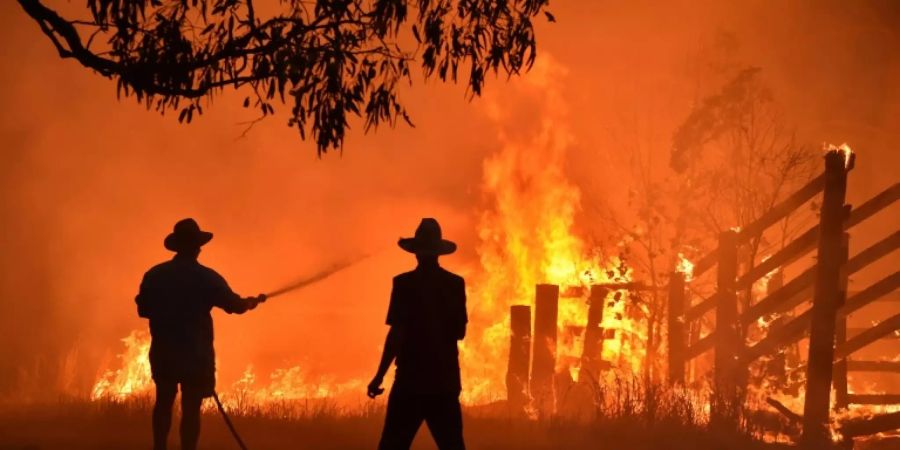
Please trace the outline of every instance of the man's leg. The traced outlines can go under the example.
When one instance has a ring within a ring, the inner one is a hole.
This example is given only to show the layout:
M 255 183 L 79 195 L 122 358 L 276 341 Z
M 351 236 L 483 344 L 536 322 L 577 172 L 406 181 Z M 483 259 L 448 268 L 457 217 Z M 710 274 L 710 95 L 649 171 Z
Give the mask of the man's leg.
M 173 405 L 177 392 L 177 384 L 173 382 L 166 382 L 156 381 L 156 391 L 155 402 L 152 414 L 153 444 L 154 450 L 166 450 L 168 436 L 171 424 L 172 410 Z
M 425 402 L 425 421 L 437 445 L 440 450 L 465 450 L 461 409 L 458 395 L 441 395 L 429 396 Z
M 414 396 L 399 394 L 393 388 L 389 394 L 384 427 L 378 449 L 383 450 L 408 450 L 424 418 L 421 406 Z
M 181 400 L 182 416 L 180 428 L 181 446 L 181 450 L 195 450 L 198 442 L 200 430 L 200 411 L 203 398 L 202 391 L 196 387 L 188 385 L 182 384 Z

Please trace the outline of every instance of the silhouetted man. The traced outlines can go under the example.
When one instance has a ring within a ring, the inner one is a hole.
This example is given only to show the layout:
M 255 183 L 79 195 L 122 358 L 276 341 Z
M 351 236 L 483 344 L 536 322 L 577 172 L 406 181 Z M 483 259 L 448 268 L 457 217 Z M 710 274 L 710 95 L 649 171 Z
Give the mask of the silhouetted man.
M 457 246 L 452 242 L 442 239 L 440 226 L 434 218 L 423 218 L 413 238 L 400 239 L 398 243 L 401 248 L 416 255 L 418 264 L 415 270 L 394 277 L 386 324 L 390 327 L 377 373 L 368 387 L 368 395 L 373 398 L 382 393 L 383 378 L 392 362 L 396 359 L 395 380 L 389 396 L 384 427 L 378 450 L 405 450 L 409 448 L 422 422 L 427 424 L 440 450 L 463 450 L 462 419 L 459 397 L 461 389 L 457 342 L 465 337 L 467 320 L 464 279 L 440 267 L 437 257 L 455 252 Z
M 215 388 L 215 363 L 211 309 L 216 306 L 230 313 L 240 314 L 252 309 L 265 300 L 265 295 L 243 299 L 233 292 L 223 278 L 213 270 L 200 264 L 197 260 L 201 247 L 212 239 L 213 234 L 200 229 L 194 219 L 183 219 L 176 224 L 172 233 L 165 238 L 164 244 L 167 249 L 176 253 L 173 259 L 155 266 L 144 275 L 136 300 L 139 316 L 148 319 L 152 338 L 150 353 L 151 373 L 156 386 L 156 400 L 152 416 L 154 450 L 165 450 L 171 422 L 172 408 L 179 384 L 181 389 L 182 420 L 180 430 L 182 450 L 195 450 L 200 430 L 200 409 L 203 398 L 211 396 Z

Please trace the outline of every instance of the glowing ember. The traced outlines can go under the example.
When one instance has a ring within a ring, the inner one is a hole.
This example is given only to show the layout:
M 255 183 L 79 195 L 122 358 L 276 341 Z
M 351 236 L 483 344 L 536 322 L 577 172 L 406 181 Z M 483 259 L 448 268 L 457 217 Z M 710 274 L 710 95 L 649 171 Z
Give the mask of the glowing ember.
M 773 277 L 777 275 L 780 269 L 779 268 L 775 268 L 755 281 L 752 286 L 752 293 L 755 299 L 760 299 L 766 296 L 769 292 L 769 285 Z M 760 259 L 760 263 L 767 261 L 772 255 L 765 255 Z
M 846 143 L 844 143 L 839 146 L 836 146 L 832 144 L 824 143 L 823 148 L 826 152 L 835 151 L 843 152 L 845 167 L 849 166 L 851 158 L 853 153 L 851 147 Z
M 693 280 L 694 263 L 687 259 L 680 251 L 677 255 L 676 267 L 676 271 L 683 274 L 686 282 Z

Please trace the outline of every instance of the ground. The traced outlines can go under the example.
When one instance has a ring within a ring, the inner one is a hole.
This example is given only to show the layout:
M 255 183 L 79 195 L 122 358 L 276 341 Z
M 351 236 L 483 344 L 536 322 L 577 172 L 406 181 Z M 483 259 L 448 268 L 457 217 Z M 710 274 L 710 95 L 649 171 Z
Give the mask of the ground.
M 558 419 L 540 421 L 512 418 L 493 409 L 467 408 L 463 415 L 468 450 L 780 450 L 795 447 L 785 444 L 766 444 L 744 435 L 715 435 L 700 425 L 685 424 L 683 420 L 659 418 L 649 421 L 639 414 L 597 419 L 580 422 Z M 0 403 L 0 450 L 97 450 L 150 449 L 150 398 L 144 398 L 127 404 L 67 399 L 31 404 Z M 376 448 L 383 420 L 383 404 L 367 402 L 360 407 L 341 409 L 330 405 L 295 403 L 233 412 L 233 419 L 249 450 L 370 450 Z M 211 403 L 203 418 L 200 450 L 240 450 Z M 855 450 L 899 450 L 899 440 L 880 439 L 868 442 L 856 442 Z M 424 425 L 416 439 L 413 450 L 436 449 Z M 169 448 L 177 450 L 177 416 Z
M 717 438 L 699 428 L 660 421 L 650 425 L 635 419 L 609 419 L 583 423 L 562 420 L 530 421 L 469 410 L 464 420 L 468 449 L 526 450 L 575 449 L 631 449 L 635 450 L 728 449 L 776 449 L 782 446 L 766 445 L 741 436 Z M 0 450 L 43 450 L 56 449 L 77 450 L 150 449 L 149 402 L 122 405 L 111 403 L 62 400 L 51 404 L 21 406 L 5 405 L 0 412 Z M 310 408 L 298 414 L 295 407 L 289 415 L 275 407 L 262 414 L 244 414 L 233 419 L 250 450 L 312 449 L 321 450 L 375 449 L 383 418 L 382 409 L 375 407 L 342 414 L 331 408 Z M 200 449 L 205 450 L 226 450 L 239 449 L 216 411 L 210 410 L 204 415 Z M 426 428 L 422 427 L 413 448 L 418 450 L 435 449 Z

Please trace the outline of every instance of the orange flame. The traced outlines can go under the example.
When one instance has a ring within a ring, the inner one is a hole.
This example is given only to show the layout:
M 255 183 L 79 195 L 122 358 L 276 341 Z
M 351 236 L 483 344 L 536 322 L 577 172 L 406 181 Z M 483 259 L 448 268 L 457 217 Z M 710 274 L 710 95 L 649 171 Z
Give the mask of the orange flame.
M 557 350 L 557 372 L 569 371 L 576 379 L 583 346 L 583 329 L 587 320 L 587 287 L 596 283 L 630 281 L 630 272 L 622 269 L 618 258 L 603 258 L 599 250 L 590 246 L 576 231 L 576 216 L 581 208 L 581 191 L 565 175 L 566 154 L 573 141 L 567 122 L 567 112 L 557 85 L 566 72 L 550 58 L 543 58 L 518 86 L 521 95 L 536 99 L 541 108 L 534 132 L 525 136 L 511 136 L 503 132 L 507 118 L 513 114 L 498 101 L 488 98 L 488 113 L 498 126 L 501 148 L 484 162 L 483 191 L 488 204 L 480 219 L 478 233 L 481 243 L 478 249 L 482 273 L 470 292 L 470 314 L 474 328 L 481 330 L 480 335 L 466 340 L 461 346 L 465 401 L 479 403 L 505 397 L 505 376 L 509 341 L 508 314 L 511 304 L 531 304 L 537 283 L 559 284 L 562 292 L 572 287 L 579 294 L 576 298 L 560 298 L 558 314 L 559 346 Z M 617 339 L 605 342 L 603 357 L 637 370 L 642 362 L 644 332 L 625 310 L 626 300 L 620 295 L 611 308 L 607 308 L 601 326 L 617 332 Z
M 694 263 L 687 259 L 680 251 L 677 255 L 676 267 L 676 271 L 684 275 L 684 280 L 688 282 L 692 281 L 693 277 L 694 267 Z
M 152 389 L 152 382 L 149 357 L 150 339 L 149 332 L 135 330 L 121 340 L 125 345 L 126 351 L 117 357 L 123 362 L 120 369 L 107 371 L 99 377 L 92 390 L 91 396 L 93 400 L 104 398 L 120 399 L 148 392 Z
M 846 142 L 838 146 L 833 145 L 835 144 L 823 143 L 823 149 L 827 152 L 834 151 L 838 151 L 843 153 L 845 167 L 849 166 L 853 152 L 850 146 Z
M 532 135 L 517 139 L 500 132 L 501 148 L 484 162 L 483 191 L 488 202 L 478 226 L 480 274 L 470 286 L 470 335 L 460 346 L 464 385 L 463 402 L 482 403 L 505 398 L 505 381 L 509 336 L 508 314 L 511 304 L 531 303 L 537 283 L 553 283 L 578 294 L 561 298 L 558 311 L 559 347 L 557 351 L 557 371 L 577 379 L 583 346 L 583 331 L 586 324 L 590 285 L 609 282 L 623 283 L 631 281 L 631 273 L 617 257 L 605 257 L 576 232 L 576 216 L 581 207 L 581 192 L 565 175 L 566 153 L 573 140 L 567 125 L 566 110 L 557 86 L 566 71 L 547 57 L 536 63 L 535 67 L 519 86 L 525 95 L 536 97 L 542 107 L 537 127 Z M 626 372 L 640 372 L 644 362 L 647 331 L 640 318 L 642 306 L 631 304 L 627 291 L 616 291 L 607 299 L 601 326 L 615 336 L 603 341 L 602 358 Z M 260 387 L 251 367 L 227 393 L 262 403 L 287 399 L 332 397 L 348 391 L 363 391 L 362 381 L 339 383 L 326 377 L 313 377 L 301 368 L 294 367 L 274 372 L 268 385 Z M 123 395 L 150 386 L 149 369 L 146 354 L 149 343 L 147 335 L 133 333 L 127 340 L 122 369 L 102 376 L 95 387 L 95 398 Z M 488 102 L 488 113 L 501 130 L 507 113 L 499 102 Z
M 224 391 L 220 392 L 227 403 L 231 403 L 230 399 L 237 399 L 257 406 L 293 400 L 328 399 L 333 400 L 343 397 L 351 397 L 355 400 L 361 397 L 365 385 L 361 379 L 339 382 L 328 376 L 317 376 L 305 368 L 300 366 L 276 370 L 270 374 L 268 385 L 257 384 L 257 378 L 252 366 L 248 366 L 240 378 Z M 135 396 L 149 393 L 153 387 L 149 359 L 150 335 L 144 331 L 134 331 L 121 341 L 125 344 L 125 352 L 118 356 L 122 363 L 121 368 L 105 372 L 94 385 L 91 395 L 92 400 L 108 399 L 120 401 Z

